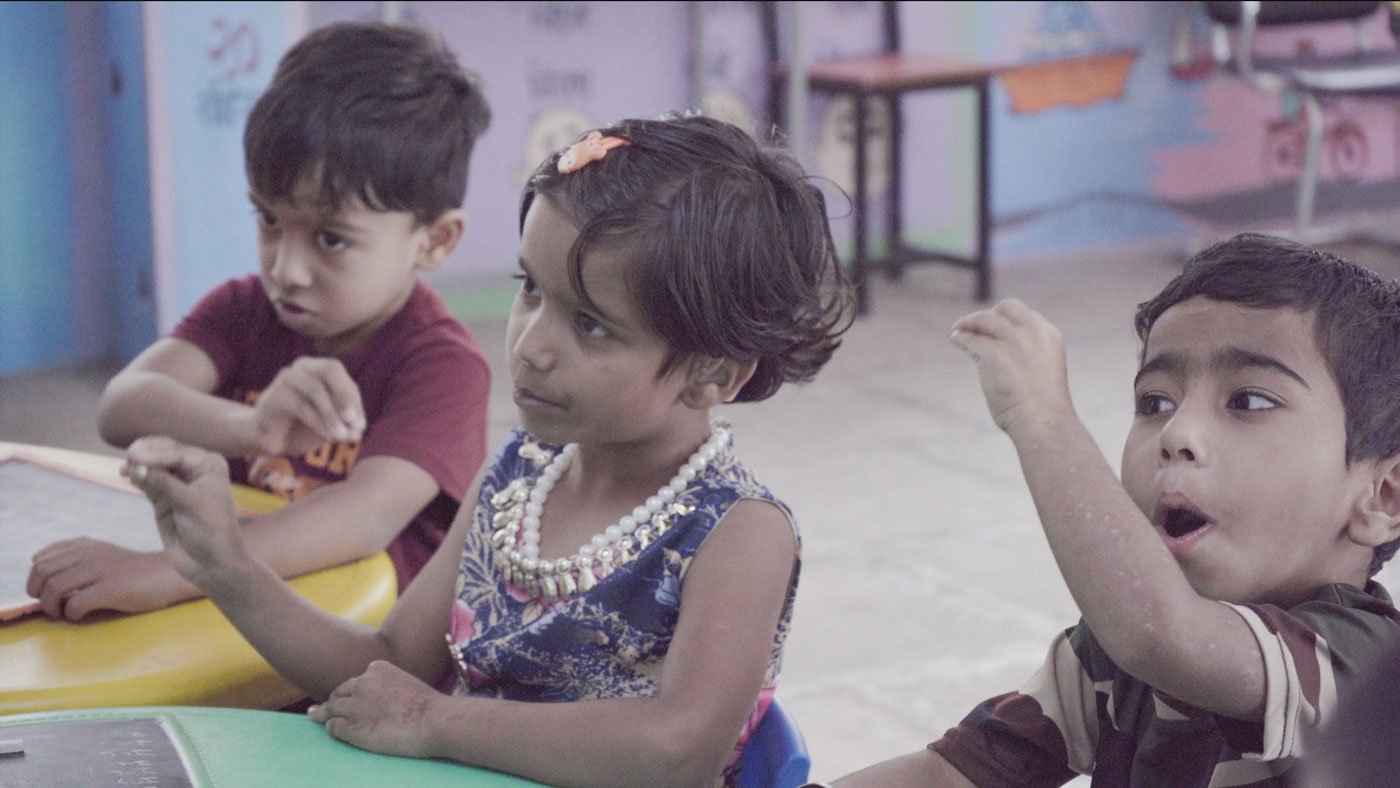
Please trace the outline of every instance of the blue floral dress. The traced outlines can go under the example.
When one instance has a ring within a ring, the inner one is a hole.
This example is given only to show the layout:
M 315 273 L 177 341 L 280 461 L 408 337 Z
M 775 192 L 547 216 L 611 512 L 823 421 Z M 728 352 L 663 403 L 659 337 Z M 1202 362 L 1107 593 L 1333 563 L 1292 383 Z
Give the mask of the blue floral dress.
M 690 561 L 716 524 L 737 501 L 748 498 L 774 502 L 792 519 L 791 512 L 749 473 L 726 447 L 668 508 L 668 528 L 587 589 L 568 595 L 546 595 L 529 578 L 507 577 L 507 551 L 491 544 L 502 509 L 534 482 L 560 446 L 544 444 L 517 427 L 485 475 L 459 567 L 449 640 L 457 667 L 455 693 L 523 701 L 556 702 L 655 695 L 678 618 L 683 584 Z M 752 729 L 767 710 L 780 671 L 782 651 L 789 627 L 800 562 L 800 551 L 774 638 L 770 661 L 761 692 L 728 765 L 733 765 Z

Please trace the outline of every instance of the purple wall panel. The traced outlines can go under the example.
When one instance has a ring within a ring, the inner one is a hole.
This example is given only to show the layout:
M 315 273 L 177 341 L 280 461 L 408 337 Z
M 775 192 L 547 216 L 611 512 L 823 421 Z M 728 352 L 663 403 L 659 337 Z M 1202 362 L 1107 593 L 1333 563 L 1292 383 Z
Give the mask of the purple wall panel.
M 685 3 L 583 2 L 542 2 L 522 3 L 462 2 L 404 4 L 405 18 L 441 34 L 464 65 L 480 73 L 494 119 L 474 151 L 466 205 L 469 228 L 462 244 L 438 277 L 507 276 L 514 271 L 517 252 L 519 194 L 527 176 L 547 154 L 570 143 L 582 131 L 626 117 L 651 116 L 691 105 L 689 10 Z M 375 14 L 379 3 L 318 3 L 312 24 Z

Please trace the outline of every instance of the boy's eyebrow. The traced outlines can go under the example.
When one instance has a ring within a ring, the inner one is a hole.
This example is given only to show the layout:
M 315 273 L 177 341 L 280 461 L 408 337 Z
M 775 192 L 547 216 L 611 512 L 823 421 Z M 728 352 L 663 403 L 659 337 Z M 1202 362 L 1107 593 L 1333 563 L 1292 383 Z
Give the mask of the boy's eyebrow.
M 1234 347 L 1229 347 L 1217 353 L 1213 359 L 1213 364 L 1219 367 L 1234 370 L 1248 368 L 1258 368 L 1275 371 L 1293 379 L 1306 388 L 1311 388 L 1304 378 L 1281 361 L 1271 356 L 1266 354 Z
M 1214 352 L 1209 363 L 1212 368 L 1224 370 L 1237 370 L 1249 368 L 1257 368 L 1275 371 L 1293 379 L 1310 390 L 1310 386 L 1304 378 L 1281 361 L 1267 354 L 1232 346 Z M 1134 386 L 1137 386 L 1143 377 L 1154 372 L 1179 372 L 1187 366 L 1186 358 L 1181 353 L 1167 352 L 1158 355 L 1144 363 L 1134 378 Z
M 348 222 L 333 214 L 324 217 L 322 222 L 323 228 L 334 230 L 346 235 L 356 235 L 364 232 L 365 228 L 350 222 Z
M 327 212 L 319 212 L 316 216 L 317 223 L 327 229 L 333 230 L 345 235 L 356 235 L 364 232 L 365 228 L 344 220 L 335 213 Z M 247 195 L 249 200 L 257 209 L 271 211 L 271 202 L 263 198 L 256 193 L 250 190 Z

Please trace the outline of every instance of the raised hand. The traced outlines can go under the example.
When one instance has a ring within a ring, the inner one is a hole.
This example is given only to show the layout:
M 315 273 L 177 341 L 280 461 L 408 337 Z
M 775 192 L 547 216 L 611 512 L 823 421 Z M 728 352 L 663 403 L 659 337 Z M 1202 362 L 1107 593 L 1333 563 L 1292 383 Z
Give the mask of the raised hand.
M 1013 298 L 1004 300 L 991 309 L 974 312 L 960 319 L 953 327 L 952 341 L 976 362 L 983 393 L 995 423 L 1015 439 L 1021 428 L 1035 422 L 1059 417 L 1072 410 L 1067 380 L 1064 344 L 1059 330 L 1043 316 L 1019 300 Z
M 207 585 L 222 572 L 249 559 L 242 541 L 226 463 L 222 456 L 163 437 L 148 437 L 137 440 L 127 449 L 127 463 L 122 472 L 152 501 L 159 532 L 167 559 L 182 576 L 207 592 Z
M 377 659 L 358 677 L 347 680 L 334 690 L 326 701 L 309 709 L 307 716 L 323 725 L 332 736 L 362 749 L 385 754 L 413 757 L 432 757 L 431 744 L 430 706 L 448 699 L 417 678 L 388 662 Z
M 362 435 L 366 425 L 359 389 L 339 360 L 325 357 L 302 357 L 280 371 L 255 403 L 253 421 L 258 445 L 269 455 L 300 454 L 314 450 L 326 442 L 358 440 Z

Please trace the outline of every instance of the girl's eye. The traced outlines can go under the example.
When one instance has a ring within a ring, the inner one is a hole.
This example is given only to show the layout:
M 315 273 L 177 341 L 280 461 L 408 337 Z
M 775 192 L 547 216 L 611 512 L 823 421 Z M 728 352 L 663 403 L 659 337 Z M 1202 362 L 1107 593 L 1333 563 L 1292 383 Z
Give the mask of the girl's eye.
M 1260 393 L 1246 390 L 1234 393 L 1227 403 L 1227 408 L 1252 411 L 1268 410 L 1279 407 L 1279 403 L 1273 399 Z
M 1137 397 L 1135 403 L 1135 414 L 1141 416 L 1151 416 L 1175 410 L 1175 403 L 1163 395 L 1155 393 L 1144 393 Z
M 523 272 L 514 273 L 512 277 L 520 282 L 520 291 L 523 295 L 530 296 L 535 294 L 537 288 L 533 279 L 530 275 Z
M 266 210 L 261 208 L 255 208 L 254 211 L 257 218 L 258 224 L 262 227 L 269 229 L 275 229 L 277 225 L 276 217 Z
M 611 336 L 611 332 L 598 321 L 585 313 L 579 313 L 575 320 L 577 326 L 580 331 L 585 334 L 597 338 L 605 338 Z
M 348 246 L 348 241 L 344 237 L 332 232 L 322 230 L 317 233 L 317 238 L 322 247 L 330 251 L 338 251 L 342 250 Z

